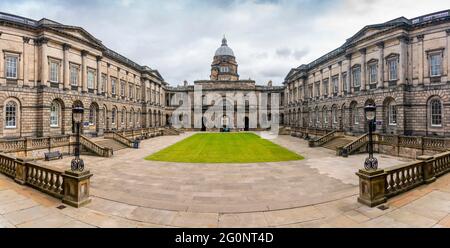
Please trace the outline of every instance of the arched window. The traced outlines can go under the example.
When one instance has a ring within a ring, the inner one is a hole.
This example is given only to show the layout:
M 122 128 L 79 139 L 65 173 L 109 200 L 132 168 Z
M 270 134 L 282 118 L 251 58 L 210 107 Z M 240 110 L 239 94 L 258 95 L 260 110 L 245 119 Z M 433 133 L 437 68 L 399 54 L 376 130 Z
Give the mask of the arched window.
M 112 109 L 111 118 L 111 123 L 114 125 L 116 122 L 116 118 L 117 112 L 116 108 L 114 108 Z
M 332 108 L 332 120 L 334 124 L 336 124 L 338 119 L 337 116 L 337 108 L 338 107 L 334 106 Z
M 396 101 L 391 101 L 388 105 L 388 113 L 389 125 L 397 125 L 397 106 L 395 102 Z
M 440 127 L 442 126 L 442 105 L 440 99 L 435 98 L 430 101 L 430 106 L 431 122 L 431 126 Z
M 96 122 L 96 109 L 95 105 L 91 105 L 89 112 L 89 123 L 90 125 L 94 125 Z
M 359 124 L 359 115 L 358 111 L 359 112 L 357 107 L 356 104 L 355 104 L 352 109 L 353 119 L 353 123 L 355 124 Z
M 126 110 L 124 109 L 122 110 L 121 119 L 121 123 L 124 124 L 125 120 L 125 118 Z
M 323 116 L 323 120 L 326 125 L 328 122 L 328 111 L 326 107 L 323 108 L 323 114 L 322 112 Z
M 10 101 L 6 104 L 5 113 L 6 128 L 16 128 L 17 120 L 17 103 L 13 101 Z
M 59 112 L 60 106 L 58 102 L 54 101 L 53 101 L 51 105 L 50 112 L 50 126 L 53 127 L 58 127 L 59 125 Z

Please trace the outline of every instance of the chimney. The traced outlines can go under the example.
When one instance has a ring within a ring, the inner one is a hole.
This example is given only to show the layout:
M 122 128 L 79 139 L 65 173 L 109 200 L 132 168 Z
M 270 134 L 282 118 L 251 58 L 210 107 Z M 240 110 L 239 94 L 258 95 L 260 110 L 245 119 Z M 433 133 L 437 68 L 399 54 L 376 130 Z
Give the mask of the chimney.
M 185 79 L 184 82 L 184 86 L 188 86 L 188 83 Z
M 267 83 L 268 87 L 272 87 L 272 80 L 269 80 L 268 85 Z

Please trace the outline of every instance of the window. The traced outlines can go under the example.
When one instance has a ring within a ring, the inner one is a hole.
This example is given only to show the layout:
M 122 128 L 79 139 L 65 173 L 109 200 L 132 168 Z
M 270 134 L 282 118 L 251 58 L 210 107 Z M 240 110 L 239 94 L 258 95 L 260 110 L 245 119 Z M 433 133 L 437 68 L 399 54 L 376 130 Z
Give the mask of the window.
M 313 98 L 313 87 L 311 84 L 308 88 L 309 96 L 309 98 Z
M 121 123 L 124 124 L 125 120 L 126 110 L 124 109 L 122 110 L 121 119 Z
M 223 66 L 220 67 L 220 72 L 224 73 L 228 73 L 229 71 L 229 67 Z
M 337 115 L 337 109 L 338 108 L 334 107 L 332 109 L 332 119 L 333 123 L 337 123 L 337 118 L 338 120 Z
M 18 56 L 7 55 L 5 58 L 6 70 L 6 78 L 11 79 L 17 79 L 18 71 Z
M 91 125 L 95 125 L 96 121 L 96 113 L 97 111 L 95 106 L 93 104 L 90 108 L 89 113 L 89 124 Z
M 372 84 L 377 82 L 377 66 L 376 64 L 372 64 L 370 65 L 369 66 L 369 83 Z
M 111 116 L 111 123 L 114 124 L 115 124 L 116 120 L 117 109 L 116 111 L 115 107 L 112 111 Z
M 129 85 L 129 98 L 132 99 L 133 97 L 133 86 L 131 85 Z
M 343 90 L 345 92 L 346 92 L 348 91 L 347 86 L 347 73 L 342 73 Z
M 441 76 L 441 70 L 442 58 L 442 54 L 440 53 L 438 54 L 431 54 L 430 57 L 430 76 L 433 77 Z
M 357 88 L 360 87 L 361 81 L 361 69 L 358 65 L 358 67 L 354 68 L 352 73 L 353 83 L 353 87 Z
M 323 120 L 326 125 L 328 122 L 328 113 L 326 112 L 328 112 L 327 108 L 324 108 L 323 111 Z
M 319 114 L 319 110 L 317 109 L 316 108 L 315 113 L 316 123 L 319 124 L 320 122 Z
M 129 123 L 130 123 L 134 122 L 131 120 L 133 120 L 134 112 L 133 110 L 132 110 L 129 115 Z
M 354 124 L 357 124 L 355 125 L 359 124 L 359 115 L 358 111 L 359 112 L 357 107 L 355 105 L 352 110 L 353 116 L 353 120 Z
M 116 93 L 116 79 L 112 78 L 111 79 L 111 92 L 114 96 Z
M 338 93 L 339 89 L 339 80 L 338 76 L 336 76 L 332 78 L 333 88 L 333 93 Z
M 316 82 L 315 88 L 316 90 L 316 95 L 317 97 L 320 96 L 320 82 Z
M 125 82 L 123 81 L 121 81 L 121 94 L 120 92 L 121 96 L 125 96 Z
M 56 101 L 52 102 L 50 110 L 50 126 L 53 127 L 58 127 L 59 125 L 59 105 Z
M 50 61 L 50 82 L 54 82 L 55 83 L 59 82 L 59 69 L 60 65 L 59 62 L 54 61 Z
M 388 77 L 390 81 L 398 80 L 397 79 L 397 65 L 398 63 L 396 58 L 394 59 L 392 59 L 388 60 Z
M 5 110 L 5 114 L 6 128 L 16 128 L 17 109 L 17 105 L 16 102 L 12 101 L 9 101 L 6 105 Z
M 431 126 L 439 127 L 442 126 L 442 108 L 441 101 L 438 99 L 432 99 L 430 102 L 431 108 L 431 112 L 430 110 L 431 116 Z
M 78 86 L 79 67 L 75 65 L 71 65 L 70 68 L 70 84 L 73 86 Z
M 95 71 L 91 70 L 88 70 L 87 75 L 87 83 L 88 89 L 94 89 L 95 77 Z
M 324 80 L 323 83 L 323 91 L 325 96 L 328 96 L 329 87 L 329 83 L 328 80 Z
M 397 107 L 395 103 L 396 102 L 391 101 L 388 106 L 388 111 L 389 125 L 396 125 L 397 123 Z
M 104 92 L 106 88 L 107 80 L 107 76 L 104 74 L 102 74 L 102 81 L 101 88 L 101 92 Z

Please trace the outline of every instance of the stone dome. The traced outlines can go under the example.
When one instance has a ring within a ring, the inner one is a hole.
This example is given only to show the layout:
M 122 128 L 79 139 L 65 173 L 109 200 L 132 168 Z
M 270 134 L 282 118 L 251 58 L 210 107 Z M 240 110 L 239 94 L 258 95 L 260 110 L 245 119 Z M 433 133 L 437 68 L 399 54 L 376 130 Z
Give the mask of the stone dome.
M 232 49 L 227 45 L 227 40 L 225 37 L 222 39 L 222 43 L 221 47 L 218 48 L 215 53 L 215 56 L 230 56 L 234 57 L 234 53 Z

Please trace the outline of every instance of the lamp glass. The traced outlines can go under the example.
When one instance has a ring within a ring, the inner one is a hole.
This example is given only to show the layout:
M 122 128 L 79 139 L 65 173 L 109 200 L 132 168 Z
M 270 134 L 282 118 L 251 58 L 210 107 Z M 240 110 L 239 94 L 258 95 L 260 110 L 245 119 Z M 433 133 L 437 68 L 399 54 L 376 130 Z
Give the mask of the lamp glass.
M 366 119 L 369 121 L 371 121 L 375 119 L 375 113 L 376 107 L 372 105 L 369 105 L 364 108 L 366 116 Z
M 83 108 L 79 107 L 75 107 L 73 110 L 73 118 L 75 123 L 80 123 L 82 119 L 83 113 L 84 112 Z

